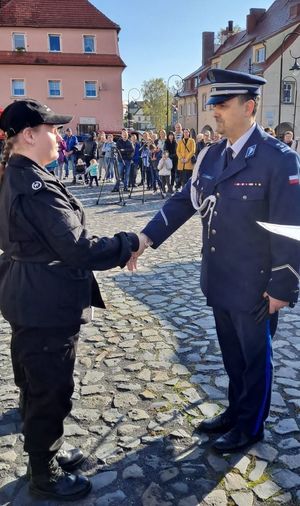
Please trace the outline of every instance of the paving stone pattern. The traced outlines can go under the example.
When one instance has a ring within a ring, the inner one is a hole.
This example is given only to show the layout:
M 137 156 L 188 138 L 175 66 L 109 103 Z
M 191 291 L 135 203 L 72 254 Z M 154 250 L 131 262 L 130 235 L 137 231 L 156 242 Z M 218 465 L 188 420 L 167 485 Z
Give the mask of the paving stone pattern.
M 238 454 L 218 455 L 209 448 L 214 438 L 194 433 L 195 428 L 203 417 L 215 415 L 226 406 L 227 379 L 216 337 L 211 309 L 206 307 L 199 285 L 200 247 L 200 222 L 196 215 L 156 251 L 147 251 L 140 262 L 138 273 L 133 275 L 119 269 L 96 274 L 108 309 L 104 311 L 96 310 L 93 323 L 82 327 L 75 376 L 74 407 L 65 424 L 65 447 L 80 446 L 88 456 L 82 468 L 93 484 L 93 491 L 87 498 L 77 502 L 83 506 L 105 506 L 112 505 L 157 506 L 236 505 L 240 506 L 300 504 L 300 393 L 299 389 L 300 351 L 300 307 L 282 312 L 279 328 L 274 344 L 275 380 L 272 407 L 264 441 Z M 28 485 L 24 476 L 27 458 L 22 449 L 21 425 L 17 407 L 18 392 L 14 385 L 9 352 L 10 337 L 9 326 L 2 318 L 0 330 L 0 397 L 1 403 L 0 426 L 0 506 L 59 505 L 55 502 L 33 499 L 28 493 Z M 139 199 L 138 191 L 125 207 L 105 205 L 109 201 L 117 198 L 106 193 L 99 206 L 95 206 L 98 190 L 79 187 L 71 188 L 86 206 L 89 229 L 95 234 L 110 235 L 120 230 L 139 230 L 162 204 L 159 196 L 148 196 L 145 205 Z

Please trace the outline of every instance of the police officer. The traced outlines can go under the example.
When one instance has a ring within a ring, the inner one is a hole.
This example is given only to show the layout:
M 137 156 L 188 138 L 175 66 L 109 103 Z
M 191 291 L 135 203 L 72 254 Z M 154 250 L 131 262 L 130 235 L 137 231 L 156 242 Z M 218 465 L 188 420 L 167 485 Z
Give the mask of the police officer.
M 104 270 L 119 266 L 124 267 L 132 252 L 140 247 L 136 234 L 117 233 L 113 238 L 101 238 L 89 235 L 85 225 L 85 216 L 81 203 L 70 194 L 62 183 L 44 169 L 45 165 L 56 159 L 59 136 L 56 125 L 68 123 L 72 117 L 57 115 L 47 107 L 33 100 L 21 100 L 10 104 L 3 112 L 0 119 L 0 128 L 6 132 L 7 140 L 4 148 L 1 169 L 0 204 L 0 247 L 3 251 L 0 260 L 0 309 L 12 328 L 11 350 L 15 381 L 25 395 L 24 426 L 24 450 L 29 453 L 30 471 L 30 491 L 39 497 L 60 500 L 76 500 L 86 495 L 92 486 L 86 477 L 65 472 L 72 469 L 82 461 L 82 453 L 76 449 L 59 456 L 58 451 L 62 445 L 63 421 L 71 409 L 71 398 L 74 386 L 73 371 L 80 324 L 90 321 L 91 306 L 104 307 L 100 292 L 92 270 Z
M 298 296 L 298 283 L 289 266 L 298 272 L 300 256 L 297 243 L 279 236 L 270 235 L 258 226 L 257 221 L 295 225 L 300 225 L 300 160 L 298 155 L 283 143 L 265 133 L 255 120 L 260 88 L 265 82 L 263 78 L 238 72 L 212 68 L 207 75 L 212 84 L 211 93 L 208 103 L 213 105 L 217 129 L 224 139 L 202 150 L 198 157 L 193 176 L 180 193 L 172 197 L 144 229 L 141 235 L 142 245 L 138 253 L 133 255 L 128 267 L 133 268 L 137 257 L 149 244 L 155 249 L 198 210 L 202 216 L 203 226 L 203 254 L 201 274 L 201 286 L 209 304 L 213 309 L 217 333 L 225 367 L 229 377 L 229 406 L 221 415 L 201 422 L 198 430 L 222 434 L 213 445 L 219 451 L 235 451 L 263 438 L 265 420 L 269 414 L 272 377 L 272 356 L 271 339 L 276 329 L 278 312 L 282 307 L 295 304 Z

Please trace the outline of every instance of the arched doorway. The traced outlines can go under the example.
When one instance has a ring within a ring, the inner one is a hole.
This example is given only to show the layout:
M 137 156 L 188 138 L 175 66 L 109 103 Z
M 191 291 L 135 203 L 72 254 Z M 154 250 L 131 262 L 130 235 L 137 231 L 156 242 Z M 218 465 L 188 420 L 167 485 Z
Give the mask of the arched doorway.
M 213 128 L 209 125 L 206 125 L 202 128 L 201 133 L 204 133 L 205 131 L 209 131 L 212 135 L 214 132 Z
M 275 128 L 276 137 L 280 139 L 283 139 L 283 136 L 286 131 L 293 131 L 293 124 L 289 122 L 283 122 L 279 124 L 281 125 L 277 125 Z

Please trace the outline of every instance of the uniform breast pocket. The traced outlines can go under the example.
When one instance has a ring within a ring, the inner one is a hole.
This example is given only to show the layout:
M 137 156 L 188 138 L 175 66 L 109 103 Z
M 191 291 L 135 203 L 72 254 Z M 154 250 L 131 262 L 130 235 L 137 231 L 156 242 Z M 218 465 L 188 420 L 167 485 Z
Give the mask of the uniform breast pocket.
M 214 192 L 215 182 L 215 178 L 211 176 L 204 174 L 203 173 L 200 177 L 199 182 L 200 190 L 203 194 L 205 196 L 210 195 Z
M 238 200 L 244 202 L 255 201 L 259 201 L 264 200 L 265 196 L 265 193 L 264 188 L 259 187 L 245 186 L 239 187 L 241 186 L 236 186 L 232 188 L 231 188 L 229 192 L 228 193 L 228 198 L 231 199 Z

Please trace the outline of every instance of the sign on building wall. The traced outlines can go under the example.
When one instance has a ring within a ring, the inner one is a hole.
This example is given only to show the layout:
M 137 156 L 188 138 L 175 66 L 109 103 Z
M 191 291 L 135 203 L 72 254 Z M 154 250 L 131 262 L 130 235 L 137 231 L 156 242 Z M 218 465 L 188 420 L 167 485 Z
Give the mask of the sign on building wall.
M 82 124 L 89 125 L 96 124 L 96 118 L 92 117 L 80 117 L 79 119 L 79 123 Z

